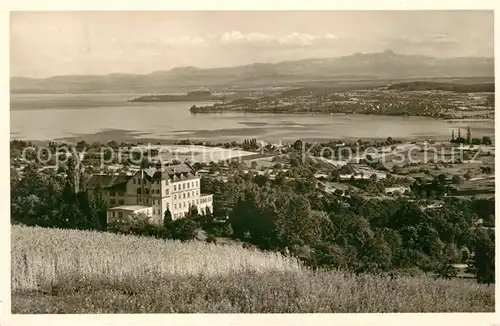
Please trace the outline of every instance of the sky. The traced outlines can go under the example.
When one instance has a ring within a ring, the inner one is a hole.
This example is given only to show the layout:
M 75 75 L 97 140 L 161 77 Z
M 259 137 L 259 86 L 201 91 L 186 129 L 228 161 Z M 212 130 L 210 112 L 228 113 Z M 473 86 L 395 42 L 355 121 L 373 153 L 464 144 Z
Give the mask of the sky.
M 277 62 L 310 58 L 325 58 L 349 55 L 358 52 L 367 53 L 391 50 L 399 54 L 415 54 L 439 57 L 482 56 L 493 57 L 494 41 L 493 32 L 494 28 L 493 11 L 269 11 L 265 12 L 239 11 L 171 11 L 167 12 L 12 12 L 10 36 L 11 76 L 42 78 L 59 75 L 125 73 L 142 74 L 184 66 L 192 66 L 204 68 L 241 65 L 259 62 Z

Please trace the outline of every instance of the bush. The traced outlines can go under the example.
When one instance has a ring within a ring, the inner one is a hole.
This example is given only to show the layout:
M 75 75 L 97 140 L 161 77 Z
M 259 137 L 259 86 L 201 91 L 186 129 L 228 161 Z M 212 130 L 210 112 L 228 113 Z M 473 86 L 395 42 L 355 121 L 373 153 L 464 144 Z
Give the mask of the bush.
M 210 236 L 219 237 L 230 237 L 233 235 L 233 231 L 231 225 L 228 223 L 223 223 L 211 222 L 213 223 L 206 224 L 203 228 Z
M 171 230 L 171 235 L 173 239 L 185 241 L 194 239 L 196 237 L 197 223 L 193 220 L 189 218 L 185 218 L 176 220 L 172 223 Z
M 213 235 L 209 234 L 206 239 L 206 242 L 209 243 L 213 243 L 215 244 L 217 242 L 215 237 Z
M 437 277 L 441 278 L 450 279 L 451 279 L 457 276 L 458 272 L 458 270 L 450 264 L 446 263 L 440 265 L 439 266 L 435 272 Z

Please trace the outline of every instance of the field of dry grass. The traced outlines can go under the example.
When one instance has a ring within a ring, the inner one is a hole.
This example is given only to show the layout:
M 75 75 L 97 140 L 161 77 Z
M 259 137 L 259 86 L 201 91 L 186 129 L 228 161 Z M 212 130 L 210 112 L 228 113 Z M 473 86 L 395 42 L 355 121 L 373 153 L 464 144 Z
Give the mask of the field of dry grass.
M 203 242 L 184 243 L 177 241 L 165 241 L 152 238 L 120 235 L 109 233 L 72 230 L 49 229 L 12 226 L 12 290 L 34 290 L 62 282 L 69 277 L 84 281 L 113 281 L 150 279 L 165 276 L 182 276 L 202 274 L 208 276 L 222 275 L 240 272 L 257 272 L 288 271 L 300 272 L 302 268 L 296 259 L 288 258 L 272 252 L 266 253 L 256 250 L 250 250 L 235 246 L 220 246 Z
M 494 286 L 478 285 L 469 280 L 438 280 L 428 276 L 404 277 L 393 279 L 375 275 L 358 275 L 336 271 L 311 271 L 301 266 L 296 260 L 275 254 L 249 250 L 234 246 L 223 246 L 201 243 L 184 243 L 110 234 L 68 230 L 47 229 L 12 226 L 12 313 L 116 313 L 221 312 L 231 313 L 300 312 L 476 312 L 494 311 Z

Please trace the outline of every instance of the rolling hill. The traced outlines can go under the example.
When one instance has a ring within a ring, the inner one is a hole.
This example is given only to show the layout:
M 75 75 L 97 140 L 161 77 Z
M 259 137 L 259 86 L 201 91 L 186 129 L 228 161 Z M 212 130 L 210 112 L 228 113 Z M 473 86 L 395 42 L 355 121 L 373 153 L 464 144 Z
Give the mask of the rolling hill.
M 159 71 L 143 75 L 132 74 L 80 75 L 57 76 L 43 79 L 11 77 L 11 93 L 75 93 L 112 92 L 163 93 L 173 89 L 201 87 L 221 88 L 228 87 L 257 87 L 287 85 L 295 83 L 332 80 L 387 79 L 463 77 L 494 77 L 494 59 L 474 57 L 454 58 L 437 58 L 415 55 L 400 55 L 388 50 L 384 52 L 365 54 L 357 53 L 349 56 L 321 59 L 308 59 L 275 63 L 256 63 L 242 66 L 215 68 L 180 67 L 165 71 Z
M 463 93 L 484 92 L 495 92 L 495 83 L 486 83 L 472 84 L 464 85 L 466 84 L 444 83 L 440 82 L 418 81 L 414 82 L 400 83 L 390 85 L 387 89 L 406 91 L 414 91 L 435 90 L 450 91 Z

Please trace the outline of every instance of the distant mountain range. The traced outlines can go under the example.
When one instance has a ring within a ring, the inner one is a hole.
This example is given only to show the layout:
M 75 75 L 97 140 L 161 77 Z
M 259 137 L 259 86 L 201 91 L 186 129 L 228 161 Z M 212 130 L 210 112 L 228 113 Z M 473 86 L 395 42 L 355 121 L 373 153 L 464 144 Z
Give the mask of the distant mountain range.
M 312 81 L 371 79 L 437 78 L 452 77 L 494 77 L 494 59 L 477 57 L 447 58 L 438 58 L 416 55 L 401 55 L 388 50 L 384 52 L 364 54 L 358 53 L 349 56 L 321 59 L 308 59 L 275 63 L 258 63 L 241 66 L 205 69 L 193 67 L 183 67 L 142 75 L 134 74 L 78 75 L 58 76 L 42 79 L 19 77 L 11 77 L 11 93 L 80 93 L 103 92 L 129 92 L 158 94 L 181 88 L 210 87 L 210 88 L 279 86 Z

